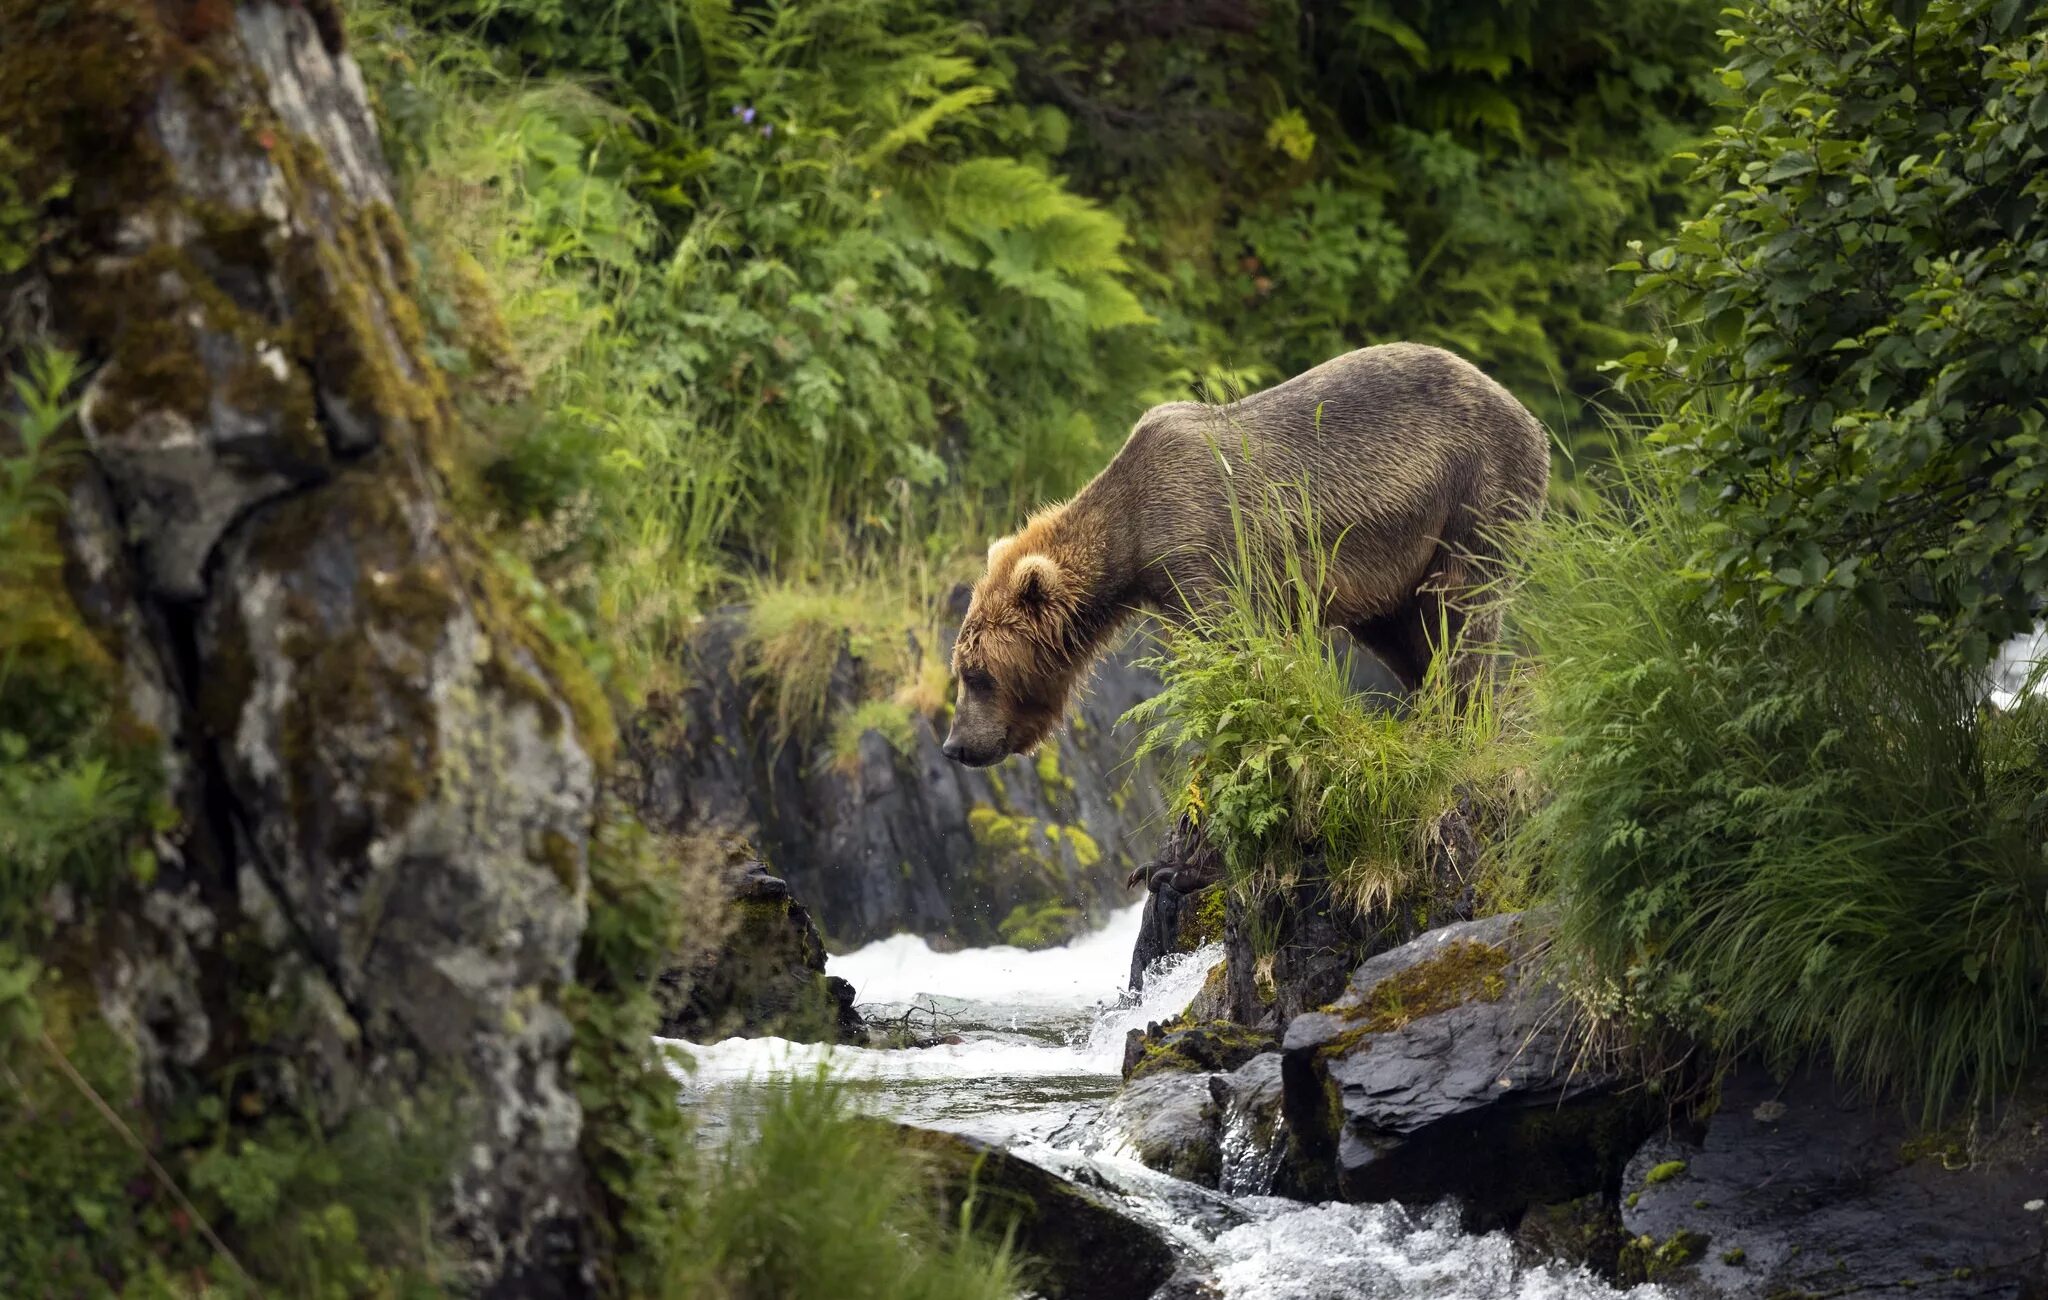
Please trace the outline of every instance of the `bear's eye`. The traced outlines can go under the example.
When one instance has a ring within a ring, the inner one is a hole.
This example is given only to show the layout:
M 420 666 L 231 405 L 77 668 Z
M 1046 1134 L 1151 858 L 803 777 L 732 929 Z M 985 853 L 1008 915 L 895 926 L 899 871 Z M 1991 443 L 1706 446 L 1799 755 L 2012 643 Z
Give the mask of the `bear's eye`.
M 995 682 L 991 674 L 979 669 L 968 669 L 962 675 L 962 684 L 971 690 L 989 692 L 994 690 Z

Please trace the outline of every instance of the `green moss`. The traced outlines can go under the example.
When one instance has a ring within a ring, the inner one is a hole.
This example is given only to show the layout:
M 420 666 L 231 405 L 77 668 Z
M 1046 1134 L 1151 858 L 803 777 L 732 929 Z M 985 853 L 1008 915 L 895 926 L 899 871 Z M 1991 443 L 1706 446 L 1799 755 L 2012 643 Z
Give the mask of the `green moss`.
M 1687 1162 L 1680 1160 L 1672 1160 L 1656 1164 L 1645 1176 L 1645 1186 L 1653 1186 L 1666 1182 L 1684 1173 L 1688 1167 Z
M 899 754 L 911 753 L 915 744 L 915 715 L 910 707 L 891 699 L 870 699 L 841 712 L 835 721 L 831 748 L 835 764 L 843 770 L 851 770 L 858 762 L 858 748 L 861 738 L 870 732 L 878 733 Z
M 1220 882 L 1207 887 L 1196 895 L 1194 906 L 1183 911 L 1178 942 L 1184 950 L 1192 950 L 1211 943 L 1221 942 L 1224 936 L 1226 917 L 1227 887 Z
M 1078 866 L 1083 870 L 1088 870 L 1098 866 L 1102 859 L 1102 853 L 1096 841 L 1086 832 L 1079 827 L 1070 825 L 1064 828 L 1064 834 Z
M 970 833 L 978 848 L 991 854 L 1012 854 L 1039 857 L 1042 853 L 1036 848 L 1041 824 L 1032 818 L 1011 816 L 991 808 L 978 807 L 970 810 L 968 818 Z
M 1420 1018 L 1474 1001 L 1495 1002 L 1507 991 L 1505 972 L 1511 957 L 1506 948 L 1464 940 L 1448 943 L 1439 954 L 1413 965 L 1380 982 L 1361 1005 L 1334 1003 L 1320 1009 L 1361 1023 L 1341 1036 L 1352 1042 L 1365 1035 L 1396 1030 Z
M 1679 1271 L 1697 1262 L 1704 1254 L 1711 1240 L 1707 1234 L 1681 1229 L 1660 1243 L 1650 1236 L 1640 1236 L 1622 1248 L 1620 1270 L 1623 1280 L 1654 1282 L 1666 1280 Z
M 1910 1164 L 1927 1159 L 1938 1159 L 1945 1168 L 1962 1168 L 1970 1162 L 1970 1126 L 1965 1122 L 1921 1133 L 1901 1144 L 1899 1151 L 1900 1161 Z
M 1055 805 L 1074 792 L 1074 782 L 1061 772 L 1059 744 L 1057 738 L 1049 737 L 1039 747 L 1034 757 L 1034 770 L 1045 798 Z
M 1734 1247 L 1721 1252 L 1720 1259 L 1723 1264 L 1733 1267 L 1740 1267 L 1746 1263 L 1746 1251 L 1740 1247 Z
M 579 891 L 582 881 L 582 862 L 573 841 L 556 830 L 550 829 L 541 832 L 535 856 L 545 863 L 565 891 L 573 895 Z
M 1133 1081 L 1152 1074 L 1178 1072 L 1212 1072 L 1233 1069 L 1248 1059 L 1277 1046 L 1271 1035 L 1223 1019 L 1191 1024 L 1177 1024 L 1164 1028 L 1158 1035 L 1147 1038 L 1140 1057 L 1128 1076 Z
M 1087 930 L 1087 918 L 1082 911 L 1056 900 L 1048 900 L 1035 904 L 1020 904 L 1013 908 L 997 928 L 1004 942 L 1022 948 L 1035 950 L 1059 946 Z

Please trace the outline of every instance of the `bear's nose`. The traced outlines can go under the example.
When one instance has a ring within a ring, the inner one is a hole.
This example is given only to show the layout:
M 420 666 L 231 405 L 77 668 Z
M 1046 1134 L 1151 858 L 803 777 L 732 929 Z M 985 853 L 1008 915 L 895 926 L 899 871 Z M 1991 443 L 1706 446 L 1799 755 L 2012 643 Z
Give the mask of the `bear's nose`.
M 960 761 L 964 752 L 964 747 L 956 740 L 949 736 L 942 746 L 942 753 L 948 760 Z

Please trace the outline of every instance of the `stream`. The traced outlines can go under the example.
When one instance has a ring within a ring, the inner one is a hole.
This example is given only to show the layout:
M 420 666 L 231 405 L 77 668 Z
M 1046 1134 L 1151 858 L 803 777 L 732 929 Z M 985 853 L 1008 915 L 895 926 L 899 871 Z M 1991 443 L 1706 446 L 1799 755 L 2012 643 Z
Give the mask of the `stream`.
M 1127 1213 L 1157 1225 L 1227 1300 L 1360 1300 L 1399 1297 L 1481 1300 L 1587 1300 L 1624 1294 L 1643 1300 L 1662 1296 L 1650 1285 L 1624 1293 L 1580 1268 L 1520 1265 L 1505 1234 L 1465 1234 L 1450 1205 L 1417 1212 L 1392 1205 L 1313 1204 L 1260 1195 L 1229 1196 L 1152 1171 L 1118 1148 L 1117 1133 L 1097 1120 L 1119 1087 L 1125 1031 L 1183 1010 L 1221 954 L 1220 947 L 1168 959 L 1149 972 L 1142 998 L 1125 990 L 1142 905 L 1119 911 L 1106 927 L 1060 948 L 1033 952 L 1001 947 L 938 953 L 918 936 L 898 935 L 829 960 L 829 972 L 853 983 L 863 1012 L 873 1020 L 909 1015 L 921 1033 L 958 1036 L 959 1042 L 896 1050 L 832 1047 L 765 1038 L 681 1045 L 696 1065 L 683 1079 L 684 1096 L 715 1129 L 732 1089 L 812 1070 L 825 1061 L 838 1076 L 872 1083 L 858 1090 L 863 1105 L 906 1122 L 981 1137 L 1041 1166 L 1108 1190 Z M 1263 1153 L 1244 1150 L 1243 1134 L 1225 1133 L 1226 1159 L 1256 1165 Z

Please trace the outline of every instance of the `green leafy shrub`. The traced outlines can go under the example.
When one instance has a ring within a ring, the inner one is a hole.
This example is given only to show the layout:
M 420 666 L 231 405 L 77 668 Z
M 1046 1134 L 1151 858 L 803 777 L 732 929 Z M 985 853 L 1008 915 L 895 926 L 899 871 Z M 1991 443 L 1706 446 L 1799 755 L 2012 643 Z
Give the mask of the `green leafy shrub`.
M 1777 0 L 1744 8 L 1734 20 L 1723 79 L 1742 95 L 1744 114 L 1701 149 L 1698 180 L 1719 198 L 1666 245 L 1640 259 L 1637 298 L 1659 305 L 1682 332 L 1665 347 L 1631 355 L 1623 372 L 1672 404 L 1671 421 L 1656 437 L 1689 468 L 1691 494 L 1714 518 L 1683 563 L 1708 571 L 1721 598 L 1828 624 L 1853 600 L 1909 610 L 1941 652 L 1981 664 L 1999 641 L 2028 625 L 2048 580 L 2048 218 L 2048 30 L 2035 6 L 2004 0 Z
M 1676 1026 L 1726 1054 L 1758 1049 L 1780 1064 L 1823 1053 L 1849 1081 L 1940 1105 L 2009 1086 L 2040 1050 L 2039 998 L 2048 972 L 2048 873 L 2035 798 L 2044 780 L 2042 702 L 1987 718 L 1968 672 L 1936 661 L 1903 618 L 1862 615 L 1798 627 L 1765 619 L 1755 607 L 1718 608 L 1688 564 L 1712 526 L 1683 504 L 1669 468 L 1631 474 L 1624 504 L 1606 504 L 1575 518 L 1552 516 L 1529 548 L 1514 614 L 1536 658 L 1530 721 L 1545 802 L 1525 826 L 1516 851 L 1539 862 L 1539 888 L 1558 905 L 1564 950 L 1589 957 L 1601 1009 Z
M 595 215 L 634 236 L 580 248 L 541 243 L 551 275 L 623 266 L 598 286 L 622 365 L 590 392 L 590 411 L 661 426 L 660 439 L 549 417 L 504 451 L 494 474 L 514 498 L 554 507 L 549 487 L 593 478 L 577 464 L 627 449 L 641 462 L 663 437 L 730 478 L 677 504 L 716 508 L 713 527 L 689 540 L 759 564 L 814 560 L 841 537 L 878 540 L 927 523 L 923 499 L 937 494 L 965 515 L 984 507 L 1008 513 L 1075 482 L 1139 410 L 1138 392 L 1157 368 L 1124 260 L 1122 223 L 1062 185 L 1047 168 L 1045 147 L 1064 126 L 1006 103 L 1008 87 L 973 28 L 903 0 L 837 0 L 726 12 L 716 6 L 664 6 L 605 18 L 555 5 L 413 3 L 441 34 L 428 36 L 395 21 L 362 22 L 387 109 L 425 101 L 456 127 L 423 130 L 422 178 L 460 170 L 462 98 L 488 90 L 493 59 L 585 80 L 610 100 L 609 113 L 555 114 L 552 129 L 515 141 L 523 161 L 500 176 L 560 178 L 559 190 L 603 195 Z M 542 203 L 546 191 L 509 188 L 520 224 L 579 230 L 593 217 L 575 204 Z M 526 90 L 513 103 L 563 103 L 561 92 Z M 450 74 L 432 51 L 467 49 Z M 480 139 L 501 156 L 508 141 L 487 131 Z M 597 514 L 618 507 L 599 493 Z

